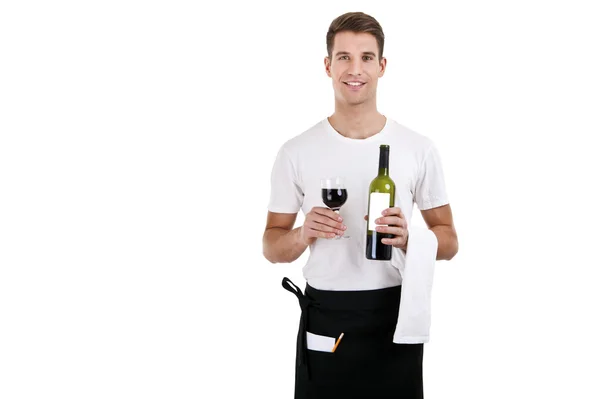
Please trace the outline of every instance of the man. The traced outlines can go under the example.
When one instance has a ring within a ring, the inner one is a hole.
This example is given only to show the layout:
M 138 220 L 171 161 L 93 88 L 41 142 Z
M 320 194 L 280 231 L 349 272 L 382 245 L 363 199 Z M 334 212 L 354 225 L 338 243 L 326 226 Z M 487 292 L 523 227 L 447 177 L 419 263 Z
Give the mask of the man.
M 402 279 L 396 264 L 404 262 L 410 239 L 409 233 L 413 204 L 417 204 L 427 225 L 437 240 L 436 260 L 451 260 L 459 249 L 450 206 L 447 197 L 440 157 L 431 140 L 378 113 L 376 98 L 378 79 L 384 75 L 387 60 L 383 57 L 384 35 L 380 24 L 367 14 L 355 12 L 344 14 L 333 20 L 326 35 L 327 51 L 324 70 L 332 80 L 335 103 L 335 113 L 283 144 L 277 155 L 271 177 L 271 194 L 263 243 L 264 256 L 272 263 L 287 263 L 295 261 L 310 247 L 310 256 L 302 271 L 306 281 L 305 294 L 287 278 L 283 282 L 284 287 L 298 296 L 302 311 L 298 336 L 295 398 L 423 398 L 422 368 L 423 343 L 399 344 L 392 342 L 401 297 Z M 390 146 L 389 174 L 396 184 L 395 205 L 385 210 L 376 221 L 378 231 L 394 235 L 383 243 L 393 247 L 393 261 L 369 260 L 365 254 L 369 184 L 377 174 L 379 147 L 382 143 Z M 321 178 L 344 176 L 348 197 L 339 214 L 324 206 L 321 196 Z M 303 226 L 293 228 L 300 208 L 305 213 Z

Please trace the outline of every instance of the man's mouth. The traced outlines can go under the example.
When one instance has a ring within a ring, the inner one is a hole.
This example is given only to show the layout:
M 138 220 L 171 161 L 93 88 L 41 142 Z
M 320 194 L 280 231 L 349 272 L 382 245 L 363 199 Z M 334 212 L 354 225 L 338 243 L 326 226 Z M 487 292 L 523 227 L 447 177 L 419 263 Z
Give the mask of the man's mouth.
M 360 91 L 362 88 L 366 83 L 367 82 L 349 81 L 347 82 L 343 82 L 344 84 L 348 86 L 349 90 L 354 91 Z
M 345 82 L 343 83 L 351 87 L 360 87 L 364 85 L 366 83 L 364 82 L 356 82 L 353 81 L 349 82 Z

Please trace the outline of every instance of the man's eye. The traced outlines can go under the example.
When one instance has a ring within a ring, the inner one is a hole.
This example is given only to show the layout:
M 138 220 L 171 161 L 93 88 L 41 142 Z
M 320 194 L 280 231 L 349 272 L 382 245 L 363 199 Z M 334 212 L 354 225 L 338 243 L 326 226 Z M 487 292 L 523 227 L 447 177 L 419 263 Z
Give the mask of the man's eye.
M 372 60 L 372 57 L 370 56 L 365 56 L 364 59 L 368 60 Z
M 348 59 L 348 56 L 341 56 L 339 59 L 341 60 L 342 59 Z

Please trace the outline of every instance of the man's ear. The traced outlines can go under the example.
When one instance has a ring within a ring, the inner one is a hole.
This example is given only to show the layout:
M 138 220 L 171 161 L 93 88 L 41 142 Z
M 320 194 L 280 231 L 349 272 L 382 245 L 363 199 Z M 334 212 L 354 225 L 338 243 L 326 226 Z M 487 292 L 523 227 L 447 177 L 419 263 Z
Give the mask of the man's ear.
M 324 59 L 325 70 L 328 77 L 331 77 L 331 64 L 330 60 L 328 56 L 327 55 Z
M 382 77 L 384 75 L 387 65 L 387 59 L 384 57 L 382 57 L 380 62 L 380 66 L 379 70 L 378 77 Z

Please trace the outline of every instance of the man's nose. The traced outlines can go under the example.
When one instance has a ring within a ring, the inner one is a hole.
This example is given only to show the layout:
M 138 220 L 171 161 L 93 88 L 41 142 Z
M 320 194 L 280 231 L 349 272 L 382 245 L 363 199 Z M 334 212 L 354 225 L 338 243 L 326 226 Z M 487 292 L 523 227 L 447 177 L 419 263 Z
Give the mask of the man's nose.
M 360 75 L 362 72 L 362 60 L 358 59 L 356 59 L 351 61 L 350 70 L 349 68 L 349 73 L 353 75 Z

